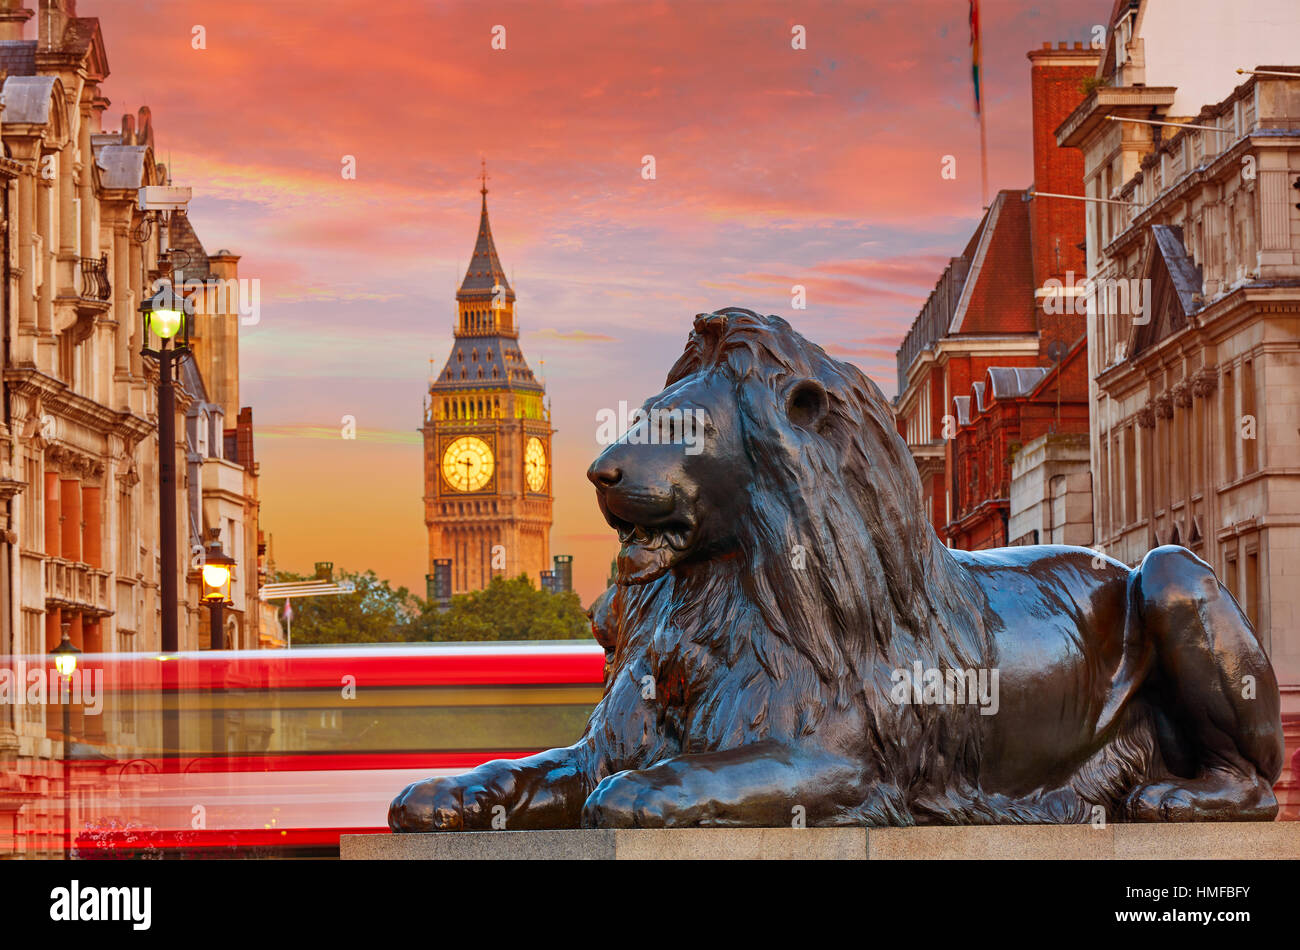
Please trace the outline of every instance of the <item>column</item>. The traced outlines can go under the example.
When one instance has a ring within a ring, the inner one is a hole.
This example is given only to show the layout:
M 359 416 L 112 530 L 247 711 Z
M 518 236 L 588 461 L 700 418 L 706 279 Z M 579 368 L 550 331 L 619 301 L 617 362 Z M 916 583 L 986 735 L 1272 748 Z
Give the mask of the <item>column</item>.
M 83 104 L 79 129 L 79 148 L 81 157 L 78 193 L 80 200 L 80 241 L 81 257 L 99 257 L 95 210 L 96 206 L 93 188 L 93 151 L 91 141 L 91 113 L 88 105 Z
M 75 202 L 76 186 L 74 175 L 76 143 L 71 136 L 59 152 L 59 174 L 57 180 L 58 222 L 58 256 L 60 260 L 60 271 L 58 285 L 59 292 L 75 292 L 76 272 L 78 268 L 78 240 L 77 211 Z
M 34 221 L 36 187 L 33 169 L 25 166 L 17 178 L 18 192 L 18 235 L 20 243 L 19 265 L 22 271 L 19 280 L 18 299 L 19 326 L 24 329 L 35 330 L 37 323 L 35 304 L 35 268 L 36 260 L 35 249 L 36 243 Z
M 61 628 L 62 612 L 60 608 L 51 608 L 47 606 L 45 617 L 45 648 L 44 652 L 47 656 L 61 642 L 62 636 Z M 62 725 L 62 707 L 60 702 L 61 696 L 57 693 L 48 696 L 45 708 L 45 717 L 46 737 L 52 739 L 60 737 Z
M 84 624 L 84 618 L 82 613 L 78 611 L 68 611 L 71 621 L 69 629 L 69 639 L 74 646 L 85 653 Z M 69 704 L 69 729 L 74 742 L 84 734 L 83 703 L 74 701 Z M 61 730 L 61 720 L 56 726 Z M 73 699 L 79 698 L 79 691 L 77 696 Z
M 38 252 L 41 258 L 40 267 L 42 280 L 37 305 L 37 318 L 38 326 L 42 334 L 51 334 L 53 322 L 54 272 L 54 255 L 51 247 L 52 241 L 51 201 L 53 180 L 38 177 L 36 195 L 36 221 L 37 233 L 40 238 Z
M 116 322 L 115 377 L 126 377 L 132 372 L 131 343 L 132 334 L 138 321 L 134 311 L 130 280 L 131 252 L 127 227 L 119 223 L 114 225 L 112 234 L 113 298 L 113 311 Z
M 60 484 L 58 473 L 46 472 L 44 484 L 44 553 L 53 557 L 60 557 L 62 549 Z M 57 641 L 49 646 L 57 645 Z
M 81 707 L 84 715 L 84 734 L 89 740 L 104 741 L 105 737 L 104 723 L 109 701 L 106 696 L 101 696 L 103 703 L 101 711 L 98 715 L 92 715 L 83 702 Z M 84 649 L 87 654 L 104 653 L 102 618 L 85 619 L 83 626 Z M 93 671 L 88 671 L 88 676 L 93 675 Z
M 137 304 L 142 300 L 142 285 L 143 249 L 141 245 L 128 241 L 128 268 L 129 286 L 132 292 L 130 301 Z M 141 338 L 142 329 L 140 320 L 129 317 L 130 335 L 129 355 L 131 375 L 139 380 L 143 375 L 143 364 L 140 350 L 143 345 Z M 128 306 L 129 312 L 135 309 Z M 128 229 L 130 224 L 128 219 Z

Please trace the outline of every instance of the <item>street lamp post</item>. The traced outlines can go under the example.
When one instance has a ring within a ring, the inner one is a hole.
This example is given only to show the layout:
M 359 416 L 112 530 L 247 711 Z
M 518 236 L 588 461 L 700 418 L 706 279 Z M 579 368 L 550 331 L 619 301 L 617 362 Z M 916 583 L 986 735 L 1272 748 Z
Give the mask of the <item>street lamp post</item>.
M 202 578 L 203 588 L 202 601 L 210 610 L 210 628 L 209 645 L 211 650 L 224 650 L 223 608 L 233 605 L 230 596 L 232 574 L 236 561 L 223 553 L 217 528 L 209 531 L 209 539 L 202 568 Z M 211 691 L 212 709 L 210 721 L 211 736 L 208 750 L 215 755 L 225 752 L 223 707 L 224 688 L 221 683 L 213 682 Z
M 223 617 L 223 609 L 228 606 L 233 606 L 230 596 L 232 576 L 236 561 L 223 553 L 219 539 L 209 541 L 202 570 L 202 577 L 204 590 L 202 600 L 210 608 L 210 649 L 217 650 L 224 648 Z
M 77 657 L 81 652 L 70 640 L 71 621 L 63 620 L 62 625 L 62 638 L 60 643 L 50 651 L 60 678 L 60 696 L 62 711 L 62 763 L 64 794 L 64 859 L 69 861 L 71 854 L 70 773 L 69 768 L 71 681 L 77 665 Z
M 145 348 L 140 352 L 157 359 L 159 367 L 159 387 L 158 400 L 160 540 L 161 653 L 174 653 L 179 650 L 177 576 L 177 530 L 176 526 L 177 492 L 175 473 L 175 414 L 174 369 L 189 351 L 189 333 L 194 309 L 193 302 L 176 293 L 169 282 L 159 281 L 156 293 L 141 304 Z M 158 348 L 150 348 L 151 336 L 158 339 Z

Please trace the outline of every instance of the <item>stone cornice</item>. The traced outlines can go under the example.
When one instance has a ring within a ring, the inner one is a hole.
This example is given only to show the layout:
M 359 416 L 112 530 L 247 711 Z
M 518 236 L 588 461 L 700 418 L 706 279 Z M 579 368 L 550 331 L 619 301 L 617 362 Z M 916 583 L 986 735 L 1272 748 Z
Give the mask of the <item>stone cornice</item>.
M 133 444 L 155 429 L 148 421 L 129 412 L 114 410 L 87 397 L 71 391 L 65 382 L 33 368 L 21 368 L 4 371 L 4 382 L 16 393 L 40 400 L 43 410 L 84 425 L 97 432 L 115 432 Z
M 71 474 L 83 479 L 99 479 L 104 475 L 105 463 L 100 459 L 84 451 L 55 440 L 48 443 L 45 452 L 46 464 L 52 466 L 61 474 Z
M 1093 91 L 1054 132 L 1057 144 L 1062 147 L 1082 147 L 1105 121 L 1105 117 L 1122 110 L 1139 110 L 1145 118 L 1153 107 L 1166 109 L 1172 106 L 1176 92 L 1176 87 L 1159 87 L 1137 86 L 1107 87 L 1103 86 Z
M 1130 381 L 1139 375 L 1150 376 L 1153 368 L 1162 367 L 1204 346 L 1213 344 L 1248 320 L 1259 319 L 1263 313 L 1300 314 L 1300 286 L 1271 286 L 1265 281 L 1255 281 L 1238 287 L 1210 301 L 1190 318 L 1188 325 L 1157 341 L 1137 354 L 1104 369 L 1093 377 L 1101 391 L 1108 394 L 1125 392 Z

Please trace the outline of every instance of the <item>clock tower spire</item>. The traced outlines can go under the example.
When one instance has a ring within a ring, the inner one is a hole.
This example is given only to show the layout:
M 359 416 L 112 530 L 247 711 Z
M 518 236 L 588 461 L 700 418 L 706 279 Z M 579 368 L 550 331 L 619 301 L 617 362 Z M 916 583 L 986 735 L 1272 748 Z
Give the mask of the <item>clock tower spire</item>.
M 451 592 L 462 593 L 485 588 L 493 576 L 513 577 L 525 572 L 536 584 L 541 571 L 550 569 L 549 534 L 552 518 L 550 479 L 551 428 L 543 384 L 535 377 L 519 347 L 514 291 L 503 270 L 491 231 L 486 200 L 488 178 L 484 162 L 480 175 L 481 213 L 473 254 L 457 293 L 452 350 L 442 370 L 430 384 L 423 428 L 425 464 L 425 518 L 429 542 L 428 577 L 449 569 Z

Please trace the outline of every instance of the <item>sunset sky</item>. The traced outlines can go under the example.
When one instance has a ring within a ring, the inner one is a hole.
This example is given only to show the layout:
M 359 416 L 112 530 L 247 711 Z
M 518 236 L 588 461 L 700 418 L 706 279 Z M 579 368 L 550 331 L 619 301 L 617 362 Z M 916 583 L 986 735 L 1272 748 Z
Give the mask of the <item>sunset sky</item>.
M 222 247 L 242 256 L 238 273 L 261 281 L 261 321 L 241 336 L 242 403 L 254 407 L 263 519 L 279 568 L 306 571 L 317 559 L 377 573 L 423 594 L 426 556 L 419 424 L 432 358 L 439 369 L 450 348 L 455 291 L 475 241 L 480 157 L 487 159 L 490 215 L 498 250 L 517 291 L 522 350 L 550 392 L 555 439 L 553 553 L 571 553 L 584 603 L 601 590 L 617 547 L 583 472 L 598 452 L 596 412 L 658 392 L 696 313 L 734 304 L 785 316 L 803 333 L 895 393 L 894 351 L 947 261 L 962 248 L 981 214 L 977 124 L 973 116 L 966 0 L 891 2 L 430 3 L 425 0 L 79 0 L 78 15 L 100 17 L 108 53 L 109 128 L 143 104 L 151 107 L 158 155 L 194 193 L 189 215 L 210 254 Z M 990 190 L 1030 185 L 1029 52 L 1045 41 L 1086 41 L 1112 2 L 987 1 L 982 5 Z M 790 308 L 794 284 L 807 287 L 807 311 Z M 944 155 L 956 156 L 957 180 L 939 177 Z M 356 441 L 340 438 L 345 414 L 357 418 Z M 806 27 L 807 50 L 790 48 L 794 25 Z M 490 48 L 495 25 L 506 27 L 506 50 Z M 656 180 L 640 177 L 644 155 L 655 156 Z M 206 50 L 190 46 L 196 25 L 206 32 Z M 340 174 L 348 155 L 356 157 L 356 180 Z

